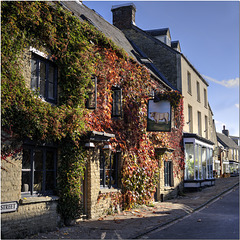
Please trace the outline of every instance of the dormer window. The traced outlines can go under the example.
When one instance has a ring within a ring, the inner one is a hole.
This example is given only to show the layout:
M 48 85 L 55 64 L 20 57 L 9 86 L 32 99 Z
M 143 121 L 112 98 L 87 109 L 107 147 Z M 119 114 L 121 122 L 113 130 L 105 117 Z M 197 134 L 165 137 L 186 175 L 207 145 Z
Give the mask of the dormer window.
M 88 97 L 86 103 L 86 107 L 89 109 L 96 109 L 97 107 L 97 78 L 96 76 L 92 76 L 91 81 L 92 79 L 92 81 L 89 87 Z
M 112 111 L 112 117 L 121 117 L 122 115 L 122 89 L 119 87 L 113 87 L 112 89 L 113 93 L 112 98 L 113 96 Z
M 35 54 L 32 55 L 31 64 L 31 89 L 35 91 L 38 91 L 40 97 L 47 101 L 47 102 L 56 103 L 57 101 L 57 67 L 50 61 L 42 57 Z

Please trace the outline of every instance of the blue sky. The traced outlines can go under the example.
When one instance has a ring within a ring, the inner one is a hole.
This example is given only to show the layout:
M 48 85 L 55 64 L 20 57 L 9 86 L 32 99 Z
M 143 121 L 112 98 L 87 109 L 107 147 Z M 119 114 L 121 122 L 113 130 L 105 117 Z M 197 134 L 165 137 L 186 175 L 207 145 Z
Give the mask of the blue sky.
M 82 1 L 85 5 L 99 13 L 103 18 L 112 24 L 112 19 L 111 6 L 129 3 L 134 3 L 136 7 L 136 25 L 144 30 L 163 28 L 169 27 L 172 40 L 179 40 L 181 46 L 182 52 L 203 77 L 209 82 L 208 93 L 208 99 L 214 115 L 217 131 L 221 133 L 222 125 L 226 125 L 226 129 L 228 129 L 231 135 L 239 136 L 239 1 L 140 1 L 89 1 Z

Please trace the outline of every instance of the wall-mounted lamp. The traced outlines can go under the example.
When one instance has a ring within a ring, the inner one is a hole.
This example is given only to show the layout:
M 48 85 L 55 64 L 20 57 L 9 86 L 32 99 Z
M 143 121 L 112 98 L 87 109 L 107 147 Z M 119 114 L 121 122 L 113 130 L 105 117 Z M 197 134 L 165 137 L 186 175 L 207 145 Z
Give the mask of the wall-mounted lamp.
M 153 99 L 154 99 L 155 93 L 155 91 L 153 89 L 149 95 L 150 98 Z
M 95 148 L 95 144 L 92 142 L 88 142 L 85 144 L 85 148 Z
M 112 145 L 111 147 L 110 143 L 106 143 L 103 148 L 103 150 L 110 150 L 111 152 L 112 148 Z

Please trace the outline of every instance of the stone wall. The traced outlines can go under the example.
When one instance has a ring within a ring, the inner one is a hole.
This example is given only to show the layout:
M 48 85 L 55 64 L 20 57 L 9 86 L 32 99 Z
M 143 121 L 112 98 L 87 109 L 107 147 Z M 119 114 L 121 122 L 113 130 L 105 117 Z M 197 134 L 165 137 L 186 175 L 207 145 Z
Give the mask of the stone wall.
M 165 186 L 164 177 L 164 162 L 163 157 L 164 156 L 160 157 L 160 168 L 159 181 L 157 187 L 157 192 L 156 197 L 155 197 L 157 201 L 164 201 L 168 199 L 176 198 L 183 190 L 183 185 L 182 181 L 181 176 L 183 176 L 183 171 L 182 169 L 178 176 L 177 175 L 176 173 L 178 168 L 179 167 L 177 162 L 176 161 L 175 162 L 171 153 L 165 153 L 165 154 L 168 158 L 168 159 L 172 161 L 172 185 L 170 186 Z
M 115 208 L 119 208 L 121 204 L 119 202 L 118 206 L 114 206 L 115 200 L 121 194 L 120 190 L 116 189 L 101 188 L 100 185 L 100 148 L 102 147 L 99 143 L 95 148 L 92 153 L 90 153 L 87 166 L 87 193 L 83 193 L 88 195 L 87 196 L 87 214 L 88 218 L 93 219 L 95 219 L 99 217 L 104 214 L 110 213 L 118 209 Z
M 30 202 L 27 200 L 23 199 L 17 202 L 19 203 L 18 210 L 14 212 L 4 213 L 1 214 L 1 238 L 23 238 L 29 235 L 34 234 L 41 232 L 51 231 L 55 230 L 58 225 L 60 218 L 57 213 L 57 202 L 51 198 L 47 197 L 40 197 L 36 203 L 35 201 L 36 199 Z M 40 200 L 41 198 L 43 202 L 39 202 Z M 11 201 L 11 199 L 8 200 Z
M 22 154 L 21 152 L 17 154 L 16 153 L 15 158 L 8 157 L 6 160 L 2 160 L 1 163 L 1 202 L 18 201 L 19 201 L 21 194 L 21 176 L 22 158 Z

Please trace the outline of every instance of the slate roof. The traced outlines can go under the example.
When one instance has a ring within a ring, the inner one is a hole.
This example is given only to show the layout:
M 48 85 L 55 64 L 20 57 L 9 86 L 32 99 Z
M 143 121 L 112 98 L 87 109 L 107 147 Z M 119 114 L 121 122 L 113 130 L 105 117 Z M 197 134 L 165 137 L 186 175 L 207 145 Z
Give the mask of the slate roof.
M 160 29 L 148 30 L 144 30 L 152 36 L 156 36 L 167 35 L 167 33 L 169 30 L 169 28 L 164 28 Z
M 80 19 L 80 21 L 87 21 L 94 26 L 100 31 L 107 37 L 111 39 L 117 46 L 125 50 L 126 53 L 140 63 L 145 65 L 149 70 L 153 77 L 163 86 L 169 90 L 175 89 L 159 71 L 152 64 L 144 63 L 140 58 L 144 58 L 137 48 L 131 44 L 129 40 L 128 40 L 123 32 L 113 25 L 108 22 L 101 16 L 96 12 L 94 10 L 90 9 L 82 3 L 80 4 L 75 1 L 60 1 L 61 5 Z M 152 61 L 149 59 L 150 63 Z
M 171 41 L 171 47 L 173 48 L 177 48 L 178 46 L 179 45 L 180 45 L 179 41 Z
M 182 56 L 195 72 L 204 83 L 208 86 L 210 85 L 208 83 L 202 76 L 190 62 L 183 53 L 179 52 L 166 44 L 159 40 L 149 33 L 149 31 L 155 31 L 153 30 L 143 30 L 140 28 L 134 25 L 132 25 L 132 29 L 139 32 L 139 33 L 143 34 L 153 41 L 154 43 L 159 44 L 164 47 L 170 51 L 174 53 L 179 54 Z M 168 29 L 167 27 L 166 29 Z
M 163 80 L 164 80 L 165 83 L 168 83 L 166 84 L 172 88 L 172 89 L 177 90 L 165 77 L 155 66 L 152 62 L 151 59 L 146 56 L 144 52 L 141 51 L 133 41 L 129 40 L 129 41 L 134 48 L 135 50 L 138 54 L 137 59 L 141 62 L 149 69 L 155 74 Z M 146 61 L 143 60 L 148 60 Z
M 84 5 L 85 4 L 80 4 L 75 1 L 60 1 L 63 7 L 67 9 L 80 19 L 80 21 L 87 21 L 91 24 L 93 25 L 107 37 L 111 39 L 118 47 L 122 48 L 126 51 L 128 55 L 134 58 L 135 58 L 134 54 L 131 52 L 134 50 L 133 48 L 126 38 L 123 32 L 108 22 L 101 16 L 98 13 Z
M 238 149 L 240 150 L 240 148 L 231 138 L 226 136 L 225 134 L 219 133 L 217 131 L 217 139 L 223 146 L 227 148 Z

